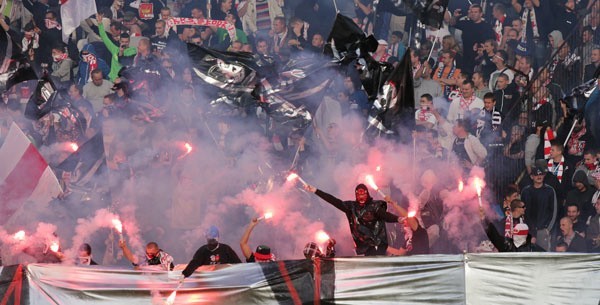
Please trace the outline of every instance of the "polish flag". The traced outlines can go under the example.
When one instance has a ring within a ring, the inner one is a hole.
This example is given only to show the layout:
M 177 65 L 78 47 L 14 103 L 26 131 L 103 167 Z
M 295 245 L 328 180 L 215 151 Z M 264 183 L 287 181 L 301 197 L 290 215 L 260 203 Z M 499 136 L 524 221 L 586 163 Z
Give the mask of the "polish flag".
M 46 204 L 61 193 L 62 189 L 56 176 L 40 153 L 23 132 L 15 123 L 12 123 L 8 134 L 0 150 L 0 224 L 4 224 L 25 202 L 30 201 L 42 204 Z
M 96 1 L 92 0 L 60 0 L 61 8 L 62 34 L 63 42 L 67 42 L 69 35 L 79 26 L 81 21 L 97 13 Z

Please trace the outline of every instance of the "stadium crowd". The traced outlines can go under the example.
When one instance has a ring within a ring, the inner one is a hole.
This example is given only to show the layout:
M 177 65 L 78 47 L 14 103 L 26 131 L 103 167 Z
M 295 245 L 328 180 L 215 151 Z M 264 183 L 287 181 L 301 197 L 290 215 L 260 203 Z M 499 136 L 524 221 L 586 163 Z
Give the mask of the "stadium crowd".
M 35 121 L 24 117 L 25 104 L 35 87 L 33 82 L 24 82 L 3 93 L 0 108 L 0 142 L 4 139 L 12 122 L 16 122 L 38 147 L 73 141 L 81 145 L 103 130 L 108 168 L 120 179 L 111 179 L 112 191 L 132 176 L 143 175 L 147 164 L 169 170 L 177 160 L 165 138 L 187 139 L 209 134 L 215 145 L 233 164 L 239 156 L 231 139 L 245 134 L 249 125 L 264 136 L 281 165 L 293 163 L 296 170 L 310 175 L 311 170 L 354 159 L 353 149 L 360 146 L 360 137 L 348 138 L 343 128 L 350 119 L 364 130 L 373 101 L 361 87 L 360 76 L 355 70 L 336 74 L 324 97 L 310 108 L 314 120 L 306 133 L 275 130 L 254 107 L 241 108 L 225 116 L 213 116 L 208 101 L 215 99 L 206 85 L 198 83 L 186 52 L 186 42 L 222 51 L 247 52 L 272 58 L 283 66 L 291 60 L 321 57 L 337 8 L 350 17 L 368 34 L 374 34 L 379 43 L 372 59 L 395 64 L 408 54 L 413 70 L 416 127 L 413 132 L 419 165 L 434 159 L 458 163 L 466 175 L 474 166 L 485 167 L 487 183 L 492 186 L 499 203 L 492 203 L 494 214 L 483 215 L 482 220 L 492 223 L 511 241 L 520 229 L 530 233 L 529 242 L 544 251 L 600 252 L 600 147 L 565 99 L 576 86 L 596 77 L 600 60 L 600 1 L 505 0 L 468 5 L 467 1 L 451 1 L 441 29 L 423 26 L 408 16 L 403 18 L 374 9 L 372 0 L 338 0 L 335 9 L 332 1 L 250 0 L 199 0 L 96 0 L 98 13 L 84 20 L 64 44 L 62 39 L 59 3 L 55 0 L 14 0 L 11 16 L 0 19 L 1 30 L 17 41 L 39 74 L 48 73 L 58 87 L 67 88 L 68 101 L 83 114 L 86 123 L 53 120 L 52 116 Z M 170 75 L 169 90 L 158 91 L 146 82 L 134 89 L 119 73 L 122 67 L 159 65 Z M 442 228 L 444 191 L 451 186 L 440 185 L 423 194 L 418 227 L 421 231 L 433 227 Z M 219 20 L 235 26 L 234 34 L 219 26 L 178 24 L 168 20 L 179 17 Z M 120 119 L 132 124 L 126 133 L 117 131 Z M 429 237 L 430 253 L 435 253 L 437 238 Z M 69 173 L 63 172 L 58 175 L 68 187 Z M 142 158 L 141 149 L 153 148 Z M 248 247 L 243 253 L 256 256 Z M 424 170 L 423 177 L 436 174 Z M 207 123 L 216 127 L 205 131 Z M 513 211 L 526 208 L 522 214 Z

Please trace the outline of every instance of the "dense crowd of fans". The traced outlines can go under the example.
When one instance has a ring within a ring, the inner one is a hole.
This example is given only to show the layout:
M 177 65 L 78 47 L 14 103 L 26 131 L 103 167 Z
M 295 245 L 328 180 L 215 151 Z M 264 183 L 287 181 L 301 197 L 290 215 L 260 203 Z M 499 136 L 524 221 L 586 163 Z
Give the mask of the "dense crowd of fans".
M 457 160 L 466 173 L 474 166 L 486 167 L 487 178 L 504 202 L 495 205 L 497 214 L 486 218 L 500 221 L 502 227 L 509 210 L 527 207 L 523 215 L 534 243 L 547 251 L 563 249 L 580 252 L 600 252 L 600 168 L 600 150 L 580 119 L 564 146 L 573 121 L 572 113 L 563 99 L 577 85 L 595 77 L 600 60 L 600 4 L 596 1 L 568 1 L 527 0 L 499 1 L 492 6 L 452 2 L 441 29 L 414 27 L 408 22 L 402 28 L 399 17 L 375 9 L 371 0 L 355 0 L 350 16 L 368 34 L 375 33 L 379 46 L 372 56 L 378 62 L 397 63 L 408 51 L 413 69 L 415 100 L 415 136 L 419 159 Z M 144 168 L 139 152 L 141 148 L 152 147 L 149 161 L 168 166 L 175 162 L 165 137 L 194 137 L 206 132 L 202 123 L 210 109 L 211 92 L 196 81 L 186 51 L 186 42 L 224 51 L 248 52 L 273 58 L 283 66 L 290 60 L 321 56 L 335 13 L 330 4 L 317 1 L 250 0 L 189 1 L 183 0 L 96 0 L 99 13 L 81 22 L 80 27 L 63 44 L 58 0 L 23 0 L 22 5 L 15 0 L 11 18 L 0 19 L 0 26 L 21 44 L 22 50 L 40 73 L 48 72 L 57 85 L 68 89 L 69 102 L 85 116 L 85 126 L 73 126 L 81 131 L 74 137 L 52 136 L 48 129 L 58 124 L 49 118 L 33 121 L 23 118 L 24 105 L 34 88 L 31 82 L 19 84 L 4 94 L 0 109 L 0 141 L 6 134 L 11 122 L 17 122 L 39 147 L 67 140 L 83 144 L 101 130 L 110 139 L 106 154 L 108 167 L 125 179 Z M 216 146 L 232 160 L 237 156 L 230 139 L 248 131 L 237 128 L 238 121 L 255 121 L 254 127 L 266 136 L 275 154 L 286 164 L 293 162 L 298 170 L 321 167 L 353 158 L 351 147 L 359 147 L 360 139 L 343 136 L 342 123 L 352 119 L 365 128 L 372 102 L 362 88 L 356 71 L 337 75 L 324 98 L 313 107 L 313 123 L 308 133 L 284 133 L 270 128 L 252 108 L 238 109 L 234 116 L 216 119 L 217 128 L 209 133 Z M 156 90 L 147 82 L 134 90 L 119 74 L 121 67 L 150 65 L 160 65 L 172 79 L 166 89 Z M 222 20 L 235 26 L 234 36 L 222 27 L 176 24 L 168 21 L 175 17 Z M 117 127 L 113 119 L 128 120 L 132 127 L 127 135 L 110 133 Z M 441 229 L 442 211 L 420 224 L 426 228 L 436 225 Z M 421 199 L 425 202 L 444 200 L 438 190 Z M 523 205 L 510 203 L 520 195 Z M 585 243 L 573 243 L 578 237 L 584 238 Z M 346 11 L 348 7 L 344 0 L 339 6 Z M 429 239 L 433 250 L 435 239 Z

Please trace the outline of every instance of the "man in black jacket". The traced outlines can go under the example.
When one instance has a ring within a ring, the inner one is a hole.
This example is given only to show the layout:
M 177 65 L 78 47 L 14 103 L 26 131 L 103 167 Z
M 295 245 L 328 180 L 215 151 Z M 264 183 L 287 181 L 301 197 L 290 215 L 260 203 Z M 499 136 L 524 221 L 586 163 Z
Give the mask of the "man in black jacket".
M 306 185 L 306 190 L 314 193 L 346 214 L 349 223 L 350 229 L 355 245 L 355 250 L 358 255 L 372 256 L 377 255 L 385 255 L 388 247 L 387 236 L 387 232 L 385 222 L 399 222 L 403 219 L 386 211 L 387 206 L 385 201 L 375 200 L 370 196 L 368 189 L 364 184 L 358 184 L 355 189 L 356 201 L 343 201 L 312 186 Z
M 232 248 L 228 244 L 219 243 L 219 231 L 217 227 L 213 225 L 204 233 L 207 240 L 207 243 L 199 248 L 194 255 L 192 259 L 182 273 L 187 279 L 199 266 L 206 265 L 228 264 L 241 263 L 240 259 Z
M 523 217 L 525 213 L 525 203 L 518 199 L 514 199 L 510 205 L 510 215 L 506 217 L 505 224 L 505 229 L 504 236 L 500 234 L 494 225 L 485 215 L 483 208 L 480 208 L 480 217 L 486 234 L 492 243 L 498 250 L 500 252 L 543 252 L 544 250 L 531 242 L 532 238 L 527 225 L 524 222 Z
M 557 218 L 558 206 L 555 190 L 550 186 L 544 183 L 544 178 L 547 172 L 547 168 L 543 167 L 534 167 L 530 175 L 534 183 L 525 187 L 521 193 L 521 199 L 527 206 L 525 213 L 525 219 L 532 237 L 532 243 L 536 244 L 546 250 L 550 250 L 550 233 L 554 227 Z

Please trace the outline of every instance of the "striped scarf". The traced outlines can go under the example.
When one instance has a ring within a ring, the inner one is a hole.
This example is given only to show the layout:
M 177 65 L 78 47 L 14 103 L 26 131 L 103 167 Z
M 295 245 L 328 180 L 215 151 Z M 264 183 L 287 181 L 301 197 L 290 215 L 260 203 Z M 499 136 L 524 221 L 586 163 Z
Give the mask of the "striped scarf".
M 561 183 L 562 183 L 562 178 L 564 167 L 564 156 L 562 156 L 560 161 L 557 166 L 554 165 L 554 161 L 551 159 L 548 160 L 548 170 L 554 174 Z
M 545 132 L 544 135 L 544 159 L 549 159 L 550 155 L 551 146 L 550 141 L 553 140 L 556 136 L 555 132 L 549 127 L 548 127 Z
M 521 18 L 523 26 L 522 37 L 522 41 L 527 41 L 527 37 L 526 36 L 527 34 L 528 18 L 531 23 L 532 33 L 533 31 L 533 37 L 531 38 L 538 38 L 540 37 L 539 30 L 535 13 L 535 9 L 532 9 L 524 8 L 522 17 Z
M 512 213 L 508 213 L 510 214 L 507 217 L 506 215 L 505 221 L 504 236 L 507 238 L 511 238 L 512 240 L 513 234 L 513 220 Z
M 448 85 L 444 85 L 443 88 L 444 93 L 444 97 L 448 98 L 452 90 L 453 86 Z M 456 68 L 453 64 L 448 74 L 445 78 L 449 79 L 453 77 L 455 72 Z M 446 67 L 442 66 L 438 69 L 437 78 L 437 79 L 441 79 L 445 68 Z
M 91 75 L 93 70 L 97 69 L 98 65 L 97 60 L 95 55 L 90 53 L 91 54 L 83 55 L 82 56 L 88 64 L 89 66 L 88 71 L 89 69 L 89 73 L 87 81 L 91 80 Z

